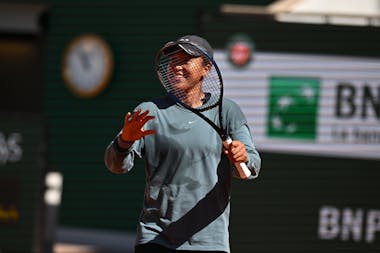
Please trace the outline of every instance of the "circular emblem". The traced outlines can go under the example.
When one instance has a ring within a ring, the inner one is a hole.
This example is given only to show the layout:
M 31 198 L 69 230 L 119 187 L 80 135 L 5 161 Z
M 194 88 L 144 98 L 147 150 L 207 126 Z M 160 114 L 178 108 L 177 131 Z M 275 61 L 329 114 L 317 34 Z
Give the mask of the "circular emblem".
M 251 61 L 254 49 L 254 45 L 253 43 L 248 36 L 239 34 L 232 37 L 231 38 L 228 43 L 227 46 L 228 59 L 234 66 L 239 67 L 243 67 L 245 66 Z
M 62 76 L 69 89 L 77 96 L 85 98 L 91 98 L 100 94 L 106 87 L 110 81 L 113 70 L 113 56 L 110 48 L 106 42 L 99 36 L 92 34 L 85 34 L 73 39 L 69 44 L 64 52 L 62 68 Z

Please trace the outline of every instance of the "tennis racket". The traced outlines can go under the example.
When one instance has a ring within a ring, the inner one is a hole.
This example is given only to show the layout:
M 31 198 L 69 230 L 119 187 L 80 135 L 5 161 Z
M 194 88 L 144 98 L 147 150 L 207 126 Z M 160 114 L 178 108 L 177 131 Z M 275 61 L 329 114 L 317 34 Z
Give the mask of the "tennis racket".
M 215 62 L 206 52 L 190 42 L 180 41 L 182 42 L 171 42 L 164 46 L 157 54 L 155 61 L 155 68 L 159 79 L 161 83 L 170 96 L 179 104 L 185 108 L 196 114 L 208 123 L 219 135 L 223 142 L 224 147 L 228 148 L 232 141 L 231 137 L 227 133 L 223 125 L 222 105 L 223 97 L 223 80 L 219 68 Z M 251 172 L 245 163 L 234 163 L 240 177 L 244 179 L 250 176 Z M 219 126 L 202 113 L 216 107 L 218 108 Z

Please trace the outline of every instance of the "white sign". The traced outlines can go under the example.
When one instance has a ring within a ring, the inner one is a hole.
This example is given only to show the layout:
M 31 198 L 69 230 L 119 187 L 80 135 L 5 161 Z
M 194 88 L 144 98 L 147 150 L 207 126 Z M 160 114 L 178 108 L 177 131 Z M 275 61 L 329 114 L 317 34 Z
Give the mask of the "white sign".
M 21 146 L 22 136 L 20 133 L 11 133 L 8 137 L 5 135 L 0 131 L 0 165 L 4 165 L 8 163 L 9 162 L 14 162 L 12 163 L 19 162 L 22 158 L 23 150 Z
M 256 53 L 250 63 L 243 68 L 237 68 L 229 62 L 225 51 L 216 51 L 215 58 L 222 73 L 225 89 L 225 96 L 237 102 L 245 113 L 254 136 L 255 144 L 259 150 L 275 152 L 309 154 L 359 158 L 380 159 L 380 59 L 352 57 L 297 54 L 271 53 Z
M 345 241 L 352 240 L 356 242 L 364 241 L 367 243 L 372 243 L 376 241 L 376 235 L 380 230 L 380 210 L 371 209 L 366 212 L 361 208 L 354 209 L 347 207 L 341 210 L 333 206 L 322 206 L 319 211 L 319 218 L 318 235 L 321 240 L 340 240 Z

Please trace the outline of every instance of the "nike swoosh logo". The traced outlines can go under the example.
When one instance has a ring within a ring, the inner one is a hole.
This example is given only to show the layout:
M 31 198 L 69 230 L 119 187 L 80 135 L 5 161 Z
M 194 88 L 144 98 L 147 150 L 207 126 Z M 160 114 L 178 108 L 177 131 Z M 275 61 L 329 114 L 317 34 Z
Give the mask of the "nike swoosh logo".
M 192 120 L 194 121 L 188 121 L 189 125 L 190 124 L 196 123 L 196 120 Z

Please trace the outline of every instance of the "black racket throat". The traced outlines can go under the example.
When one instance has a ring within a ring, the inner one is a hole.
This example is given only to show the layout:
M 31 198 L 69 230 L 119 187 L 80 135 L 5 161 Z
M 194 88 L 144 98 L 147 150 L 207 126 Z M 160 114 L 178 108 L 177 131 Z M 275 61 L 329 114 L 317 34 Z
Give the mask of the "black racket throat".
M 223 122 L 223 118 L 221 110 L 222 106 L 222 100 L 220 101 L 216 104 L 198 108 L 193 108 L 179 100 L 174 94 L 169 93 L 169 97 L 170 97 L 180 106 L 185 108 L 186 109 L 191 111 L 207 122 L 219 135 L 223 142 L 224 141 L 228 138 L 228 135 L 226 131 L 222 126 Z M 215 122 L 214 122 L 203 114 L 202 112 L 209 110 L 218 106 L 219 106 L 218 111 L 219 109 L 218 114 L 220 127 L 217 126 Z M 205 97 L 202 100 L 203 103 L 206 104 L 212 95 L 209 93 L 205 93 Z
M 222 140 L 223 141 L 227 140 L 228 136 L 226 132 L 222 127 L 218 127 L 215 123 L 200 112 L 201 111 L 195 110 L 190 110 L 193 112 L 208 123 L 219 135 Z M 221 115 L 219 113 L 219 119 L 221 125 L 222 123 L 222 119 L 223 119 Z

